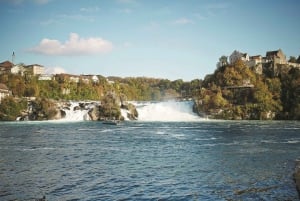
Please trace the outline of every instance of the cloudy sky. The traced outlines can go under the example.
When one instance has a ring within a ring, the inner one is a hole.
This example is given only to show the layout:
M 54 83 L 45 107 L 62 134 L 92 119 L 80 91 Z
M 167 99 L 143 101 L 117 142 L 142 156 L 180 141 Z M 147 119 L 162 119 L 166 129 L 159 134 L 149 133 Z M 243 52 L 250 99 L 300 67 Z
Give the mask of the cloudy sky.
M 48 68 L 48 72 L 65 72 L 73 74 L 98 74 L 106 76 L 141 76 L 161 78 L 191 80 L 197 78 L 203 79 L 206 74 L 213 73 L 220 55 L 230 55 L 235 49 L 253 55 L 259 54 L 264 56 L 267 51 L 281 48 L 287 57 L 300 55 L 300 1 L 296 0 L 196 0 L 0 0 L 0 23 L 1 27 L 0 42 L 0 61 L 11 60 L 11 54 L 15 52 L 15 63 L 40 64 Z

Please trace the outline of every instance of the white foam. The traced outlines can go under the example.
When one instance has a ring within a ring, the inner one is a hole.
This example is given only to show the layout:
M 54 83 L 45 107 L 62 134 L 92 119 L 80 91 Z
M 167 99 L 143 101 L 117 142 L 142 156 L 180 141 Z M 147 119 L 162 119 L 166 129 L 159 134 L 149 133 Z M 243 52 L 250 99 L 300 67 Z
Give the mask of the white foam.
M 191 101 L 170 101 L 166 102 L 152 102 L 136 103 L 132 103 L 136 105 L 138 113 L 138 120 L 141 121 L 164 121 L 168 122 L 185 121 L 197 121 L 204 120 L 201 118 L 196 114 L 192 112 L 193 102 Z
M 84 121 L 91 120 L 89 115 L 88 113 L 89 109 L 84 109 L 74 110 L 75 107 L 79 105 L 79 103 L 77 102 L 70 102 L 70 109 L 66 109 L 64 110 L 66 114 L 65 118 L 64 118 L 59 121 Z

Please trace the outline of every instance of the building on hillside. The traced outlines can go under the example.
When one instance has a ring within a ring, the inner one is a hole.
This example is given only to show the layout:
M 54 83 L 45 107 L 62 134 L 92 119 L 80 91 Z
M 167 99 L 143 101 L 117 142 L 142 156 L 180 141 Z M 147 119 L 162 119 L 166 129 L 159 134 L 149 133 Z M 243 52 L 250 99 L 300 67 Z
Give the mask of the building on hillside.
M 271 51 L 266 52 L 265 62 L 263 63 L 267 63 L 272 62 L 274 65 L 279 64 L 286 64 L 286 62 L 287 64 L 286 57 L 280 48 L 279 50 Z
M 282 72 L 282 71 L 287 70 L 287 64 L 286 57 L 281 49 L 278 49 L 278 50 L 266 52 L 266 56 L 263 59 L 263 72 L 264 70 L 265 74 L 268 74 L 272 76 L 276 76 Z
M 93 83 L 98 83 L 99 82 L 99 78 L 95 75 L 81 75 L 80 77 L 83 82 L 87 84 L 90 83 L 91 80 Z
M 1 100 L 7 96 L 11 95 L 10 94 L 10 92 L 8 88 L 5 84 L 1 83 L 0 84 L 0 102 L 1 104 Z
M 70 74 L 69 79 L 71 82 L 79 83 L 80 79 L 80 76 L 76 75 L 71 75 Z
M 33 65 L 29 65 L 25 67 L 25 71 L 30 74 L 33 75 L 39 75 L 44 74 L 45 69 L 44 66 L 37 64 L 31 64 Z
M 99 80 L 98 76 L 94 75 L 91 77 L 91 78 L 94 83 L 98 83 L 99 81 Z
M 43 81 L 49 81 L 53 79 L 55 77 L 51 74 L 41 74 L 38 79 L 38 80 Z
M 24 72 L 24 67 L 21 65 L 14 65 L 11 69 L 11 73 L 14 74 L 19 74 L 23 76 Z
M 237 61 L 240 60 L 244 61 L 245 64 L 255 72 L 258 74 L 263 74 L 271 76 L 276 76 L 282 72 L 288 70 L 292 67 L 296 68 L 300 68 L 300 64 L 296 63 L 287 62 L 286 57 L 282 50 L 278 49 L 279 50 L 272 51 L 268 51 L 267 50 L 265 58 L 260 55 L 250 56 L 246 53 L 242 53 L 236 50 L 234 50 L 232 54 L 229 57 L 229 64 L 233 64 Z M 217 64 L 217 68 L 224 66 L 226 66 L 227 58 L 226 56 L 222 56 Z
M 106 80 L 108 84 L 112 85 L 116 82 L 107 78 Z
M 261 55 L 257 55 L 255 56 L 251 56 L 249 57 L 249 61 L 246 62 L 246 65 L 250 68 L 252 68 L 255 73 L 256 71 L 256 73 L 261 75 L 262 73 L 262 63 L 263 59 Z
M 3 61 L 5 62 L 0 63 L 0 74 L 6 74 L 10 73 L 12 68 L 14 65 L 12 62 L 8 61 Z
M 287 62 L 287 63 L 290 67 L 299 68 L 300 68 L 300 63 Z
M 249 61 L 249 55 L 246 53 L 242 53 L 236 50 L 234 50 L 234 51 L 230 56 L 229 58 L 230 64 L 234 64 L 236 61 L 240 60 L 245 61 L 243 62 Z

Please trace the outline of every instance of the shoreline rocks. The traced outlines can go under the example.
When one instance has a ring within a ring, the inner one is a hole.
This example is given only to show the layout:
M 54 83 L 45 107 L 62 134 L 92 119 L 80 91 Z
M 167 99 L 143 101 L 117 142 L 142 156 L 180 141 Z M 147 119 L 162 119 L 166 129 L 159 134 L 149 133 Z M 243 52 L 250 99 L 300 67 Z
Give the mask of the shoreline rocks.
M 45 99 L 39 100 L 32 100 L 28 101 L 28 105 L 27 110 L 22 111 L 18 117 L 16 117 L 16 120 L 21 121 L 53 120 L 68 119 L 72 119 L 72 115 L 77 115 L 77 120 L 79 114 L 84 115 L 83 119 L 86 120 L 96 121 L 107 120 L 109 114 L 110 113 L 103 109 L 111 110 L 111 117 L 122 121 L 126 118 L 130 120 L 137 120 L 138 114 L 136 108 L 133 104 L 129 103 L 124 104 L 120 105 L 116 104 L 114 108 L 109 105 L 100 102 L 94 101 L 63 101 L 65 100 L 60 101 Z M 126 111 L 126 116 L 122 116 L 120 111 L 121 109 Z

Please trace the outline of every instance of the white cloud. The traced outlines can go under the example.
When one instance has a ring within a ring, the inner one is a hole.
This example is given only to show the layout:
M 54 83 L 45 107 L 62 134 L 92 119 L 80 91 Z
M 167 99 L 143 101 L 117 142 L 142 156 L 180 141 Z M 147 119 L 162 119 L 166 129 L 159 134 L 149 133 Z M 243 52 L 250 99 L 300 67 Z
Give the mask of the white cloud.
M 191 20 L 186 18 L 182 18 L 178 19 L 174 21 L 173 20 L 173 24 L 180 25 L 191 24 L 195 23 Z
M 37 46 L 32 48 L 28 50 L 30 52 L 47 55 L 60 55 L 67 56 L 82 55 L 86 55 L 102 53 L 110 52 L 113 48 L 113 46 L 111 42 L 103 39 L 101 38 L 96 38 L 92 37 L 88 38 L 80 38 L 78 34 L 76 33 L 71 33 L 69 39 L 63 43 L 57 40 L 51 39 L 46 38 L 41 40 L 41 42 Z
M 66 70 L 61 67 L 47 67 L 45 71 L 46 74 L 61 74 L 66 73 Z

